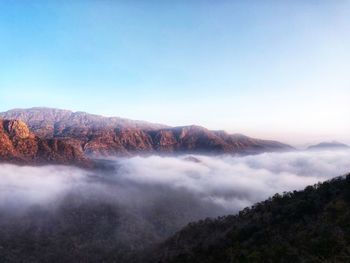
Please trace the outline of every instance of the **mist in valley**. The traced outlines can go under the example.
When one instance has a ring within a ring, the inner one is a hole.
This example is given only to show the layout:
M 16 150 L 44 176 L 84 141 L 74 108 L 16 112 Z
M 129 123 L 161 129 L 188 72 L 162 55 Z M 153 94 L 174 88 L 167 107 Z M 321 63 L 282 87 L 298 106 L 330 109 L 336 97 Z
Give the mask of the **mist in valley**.
M 103 262 L 144 262 L 145 253 L 141 253 L 170 236 L 190 222 L 206 218 L 236 213 L 241 209 L 263 200 L 278 192 L 301 190 L 306 186 L 344 174 L 350 170 L 349 150 L 338 150 L 336 151 L 315 151 L 275 153 L 269 153 L 247 156 L 218 156 L 186 155 L 174 157 L 153 156 L 111 159 L 106 161 L 114 168 L 91 171 L 67 166 L 50 166 L 34 167 L 0 164 L 0 257 L 7 262 L 17 262 L 23 260 L 27 262 Z

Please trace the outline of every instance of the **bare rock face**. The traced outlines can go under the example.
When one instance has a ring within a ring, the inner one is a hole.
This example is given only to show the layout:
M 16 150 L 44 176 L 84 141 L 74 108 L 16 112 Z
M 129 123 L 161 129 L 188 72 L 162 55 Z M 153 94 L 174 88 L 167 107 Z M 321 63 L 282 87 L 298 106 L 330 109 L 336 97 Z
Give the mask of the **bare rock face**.
M 31 135 L 28 127 L 23 121 L 17 120 L 6 120 L 8 121 L 4 121 L 4 127 L 5 129 L 11 137 L 17 137 L 21 139 L 24 139 L 30 137 L 30 135 Z
M 63 164 L 75 164 L 75 165 L 87 167 L 91 165 L 80 148 L 68 139 L 59 139 L 55 138 L 51 139 L 42 139 L 31 133 L 27 125 L 23 121 L 15 120 L 0 120 L 0 161 L 13 162 L 23 164 L 44 164 L 48 163 Z

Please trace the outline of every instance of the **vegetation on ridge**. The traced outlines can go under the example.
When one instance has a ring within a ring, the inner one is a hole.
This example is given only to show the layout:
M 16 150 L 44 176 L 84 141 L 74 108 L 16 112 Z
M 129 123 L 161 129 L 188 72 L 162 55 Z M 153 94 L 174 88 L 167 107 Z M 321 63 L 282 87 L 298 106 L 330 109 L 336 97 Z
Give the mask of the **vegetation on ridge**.
M 260 262 L 294 262 L 350 262 L 350 175 L 349 175 L 307 187 L 302 191 L 287 192 L 281 195 L 277 194 L 267 200 L 245 209 L 235 216 L 222 217 L 214 220 L 208 219 L 195 223 L 190 224 L 158 248 L 152 262 L 173 263 L 218 263 L 245 262 L 249 263 Z

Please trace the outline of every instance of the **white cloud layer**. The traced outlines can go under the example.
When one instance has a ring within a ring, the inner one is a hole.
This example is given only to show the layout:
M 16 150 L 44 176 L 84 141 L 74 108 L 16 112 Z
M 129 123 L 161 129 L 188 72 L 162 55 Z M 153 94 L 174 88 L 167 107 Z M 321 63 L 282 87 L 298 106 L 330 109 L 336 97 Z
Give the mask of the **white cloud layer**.
M 87 173 L 77 168 L 61 166 L 50 166 L 36 167 L 20 166 L 9 164 L 0 164 L 0 207 L 16 207 L 24 205 L 39 205 L 44 203 L 48 203 L 56 201 L 56 199 L 61 197 L 70 189 L 75 188 L 84 183 Z
M 120 174 L 135 182 L 141 183 L 166 185 L 172 188 L 182 188 L 198 194 L 201 198 L 209 200 L 222 205 L 231 210 L 236 210 L 265 199 L 279 192 L 303 189 L 306 186 L 344 174 L 350 171 L 350 151 L 321 151 L 319 152 L 299 152 L 277 153 L 266 153 L 258 155 L 239 157 L 226 156 L 220 157 L 194 156 L 201 162 L 192 162 L 183 157 L 181 158 L 152 156 L 146 158 L 136 157 L 119 161 L 121 167 Z
M 344 174 L 350 171 L 350 151 L 324 151 L 320 152 L 305 152 L 271 153 L 241 157 L 223 156 L 219 157 L 199 156 L 194 156 L 198 161 L 189 160 L 188 156 L 172 157 L 162 157 L 156 156 L 119 159 L 114 161 L 117 168 L 115 172 L 95 174 L 76 168 L 60 166 L 29 167 L 4 164 L 0 164 L 0 207 L 14 207 L 29 204 L 51 204 L 58 200 L 70 191 L 85 193 L 106 194 L 111 193 L 116 202 L 125 204 L 131 203 L 139 205 L 146 200 L 149 204 L 163 198 L 169 193 L 167 200 L 172 203 L 172 197 L 179 202 L 179 193 L 189 194 L 204 206 L 208 204 L 217 206 L 221 212 L 233 212 L 280 192 L 302 189 L 306 186 Z

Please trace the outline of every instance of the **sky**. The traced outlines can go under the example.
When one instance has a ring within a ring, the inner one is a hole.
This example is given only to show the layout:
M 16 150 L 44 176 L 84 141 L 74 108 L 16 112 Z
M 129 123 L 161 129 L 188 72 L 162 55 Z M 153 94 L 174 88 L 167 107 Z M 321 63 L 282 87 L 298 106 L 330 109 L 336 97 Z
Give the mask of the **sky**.
M 0 111 L 39 106 L 53 107 L 174 125 L 198 124 L 211 129 L 221 129 L 267 139 L 276 139 L 299 145 L 327 140 L 336 140 L 350 143 L 350 76 L 350 0 L 277 0 L 185 1 L 127 0 L 75 1 L 22 1 L 0 0 Z

